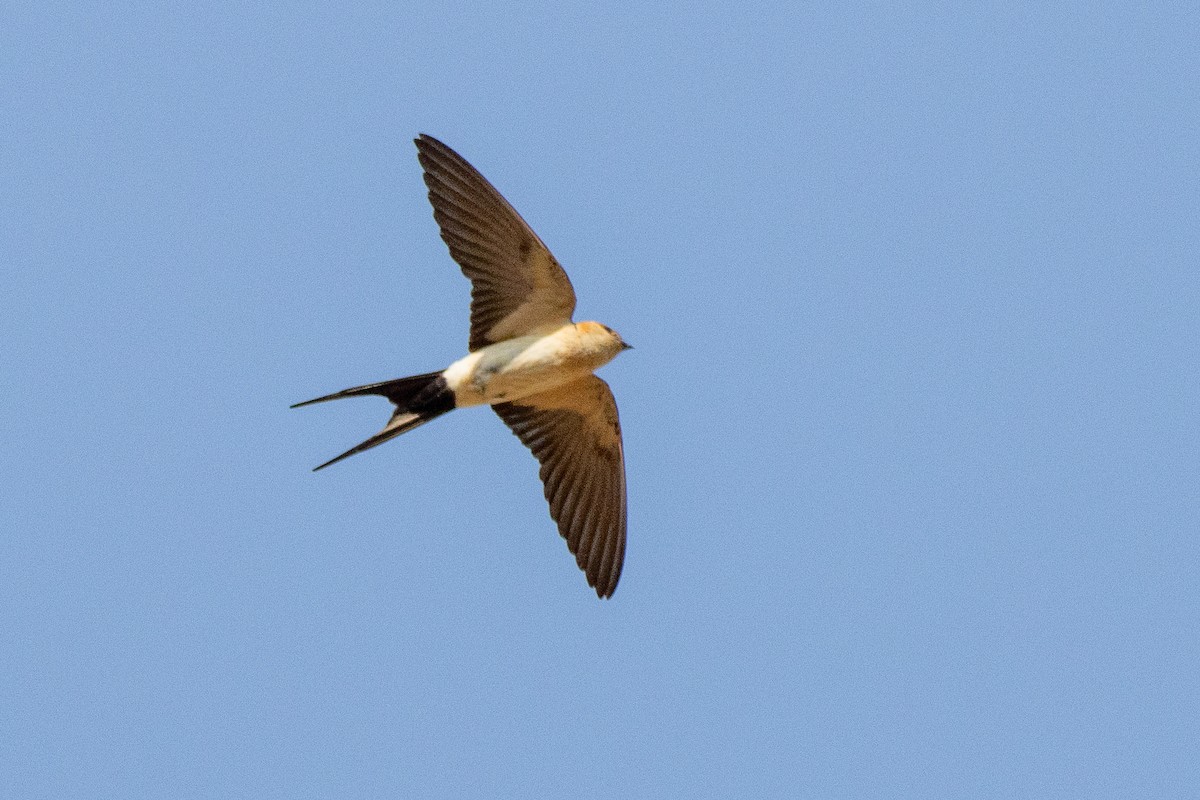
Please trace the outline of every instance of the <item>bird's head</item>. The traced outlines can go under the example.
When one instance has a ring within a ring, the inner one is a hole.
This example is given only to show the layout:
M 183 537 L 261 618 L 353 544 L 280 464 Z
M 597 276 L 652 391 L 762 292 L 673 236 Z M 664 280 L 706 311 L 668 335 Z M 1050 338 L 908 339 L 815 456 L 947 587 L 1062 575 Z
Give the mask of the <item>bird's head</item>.
M 632 349 L 631 345 L 627 344 L 616 331 L 605 325 L 591 321 L 578 323 L 576 327 L 584 341 L 590 347 L 607 354 L 607 360 L 613 358 L 623 350 Z

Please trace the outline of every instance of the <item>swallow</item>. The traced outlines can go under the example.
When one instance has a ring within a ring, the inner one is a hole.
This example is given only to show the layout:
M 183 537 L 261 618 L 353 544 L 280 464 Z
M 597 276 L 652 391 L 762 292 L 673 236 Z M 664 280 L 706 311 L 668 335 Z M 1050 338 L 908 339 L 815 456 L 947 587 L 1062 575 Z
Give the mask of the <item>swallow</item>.
M 610 327 L 594 322 L 572 322 L 577 299 L 568 276 L 544 243 L 488 180 L 450 147 L 423 133 L 415 141 L 434 217 L 451 256 L 472 284 L 468 354 L 441 371 L 358 386 L 296 404 L 292 408 L 349 397 L 376 395 L 387 398 L 395 407 L 388 423 L 375 435 L 314 469 L 319 470 L 390 440 L 454 409 L 488 404 L 537 459 L 550 514 L 589 584 L 601 599 L 613 595 L 624 561 L 627 513 L 623 444 L 616 402 L 608 384 L 593 373 L 630 346 Z

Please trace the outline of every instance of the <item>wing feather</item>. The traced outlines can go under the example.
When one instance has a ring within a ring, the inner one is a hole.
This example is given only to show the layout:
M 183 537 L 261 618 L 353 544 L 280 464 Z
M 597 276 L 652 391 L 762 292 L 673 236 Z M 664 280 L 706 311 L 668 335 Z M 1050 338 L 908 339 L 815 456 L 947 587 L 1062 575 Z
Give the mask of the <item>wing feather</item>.
M 451 254 L 472 283 L 470 350 L 474 351 L 492 343 L 519 336 L 547 326 L 570 323 L 576 299 L 568 277 L 544 243 L 496 189 L 482 175 L 452 149 L 432 137 L 422 134 L 415 141 L 435 218 Z
M 612 596 L 619 579 L 624 557 L 626 530 L 626 493 L 622 442 L 616 404 L 608 384 L 593 375 L 552 390 L 525 397 L 517 402 L 498 404 L 492 407 L 541 463 L 540 473 L 550 511 L 577 562 L 600 597 Z

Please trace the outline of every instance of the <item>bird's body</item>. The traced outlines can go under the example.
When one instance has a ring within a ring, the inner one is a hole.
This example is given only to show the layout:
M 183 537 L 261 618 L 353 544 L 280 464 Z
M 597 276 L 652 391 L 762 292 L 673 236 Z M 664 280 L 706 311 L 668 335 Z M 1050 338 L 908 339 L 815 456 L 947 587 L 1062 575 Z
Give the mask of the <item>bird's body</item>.
M 387 441 L 455 408 L 489 404 L 538 459 L 551 515 L 598 596 L 610 597 L 620 576 L 625 546 L 626 508 L 623 451 L 616 405 L 608 386 L 592 373 L 629 347 L 612 329 L 595 322 L 571 322 L 576 299 L 569 280 L 548 249 L 497 191 L 456 152 L 424 134 L 416 142 L 435 217 L 452 255 L 473 283 L 469 353 L 442 371 L 351 388 L 301 403 L 296 406 L 361 395 L 384 395 L 396 406 L 390 421 L 378 434 L 315 469 L 322 468 Z
M 471 353 L 455 362 L 442 373 L 455 396 L 457 407 L 515 401 L 587 376 L 614 358 L 624 348 L 621 340 L 609 330 L 594 322 L 567 324 L 548 331 L 501 341 Z

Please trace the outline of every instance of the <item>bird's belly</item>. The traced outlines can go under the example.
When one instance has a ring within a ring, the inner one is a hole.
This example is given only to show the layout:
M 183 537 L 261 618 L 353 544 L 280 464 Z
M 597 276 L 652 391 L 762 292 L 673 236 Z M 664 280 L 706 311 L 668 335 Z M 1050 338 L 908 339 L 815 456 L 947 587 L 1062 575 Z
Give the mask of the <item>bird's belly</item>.
M 494 344 L 473 353 L 448 368 L 443 375 L 454 389 L 458 406 L 507 402 L 553 388 L 591 373 L 595 366 L 585 354 L 579 352 L 560 336 L 524 337 Z

